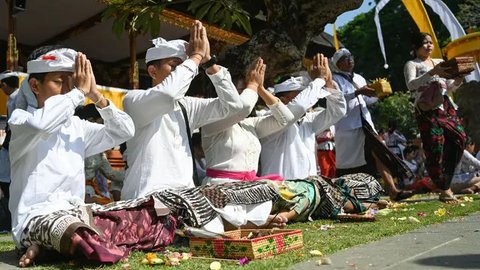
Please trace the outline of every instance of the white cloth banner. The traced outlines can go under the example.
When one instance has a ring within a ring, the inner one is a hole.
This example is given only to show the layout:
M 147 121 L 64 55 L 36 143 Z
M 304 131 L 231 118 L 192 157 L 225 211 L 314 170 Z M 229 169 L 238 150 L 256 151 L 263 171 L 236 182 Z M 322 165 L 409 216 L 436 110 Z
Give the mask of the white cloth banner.
M 384 67 L 386 69 L 388 68 L 388 64 L 387 64 L 385 48 L 383 38 L 379 17 L 379 13 L 390 0 L 381 0 L 377 5 L 375 9 L 374 21 L 375 21 L 376 26 L 377 30 L 377 34 L 381 51 L 384 59 L 385 64 Z

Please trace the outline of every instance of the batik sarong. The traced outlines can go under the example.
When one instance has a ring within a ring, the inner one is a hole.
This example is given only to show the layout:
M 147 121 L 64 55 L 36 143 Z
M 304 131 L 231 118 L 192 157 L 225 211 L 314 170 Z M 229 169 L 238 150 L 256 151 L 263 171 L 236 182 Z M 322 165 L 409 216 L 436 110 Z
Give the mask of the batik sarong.
M 466 135 L 463 127 L 460 123 L 449 97 L 444 96 L 443 110 L 439 108 L 431 111 L 424 111 L 416 110 L 416 118 L 421 137 L 426 158 L 426 168 L 430 177 L 438 189 L 447 190 L 450 186 L 455 169 L 461 158 L 465 149 Z
M 47 249 L 55 250 L 63 254 L 70 254 L 74 252 L 81 253 L 89 259 L 105 263 L 114 263 L 127 256 L 131 250 L 159 250 L 168 245 L 172 242 L 176 226 L 176 222 L 172 215 L 158 216 L 155 207 L 155 203 L 153 197 L 117 202 L 103 206 L 99 205 L 79 206 L 69 210 L 61 210 L 45 215 L 35 217 L 30 220 L 23 233 L 21 243 L 25 248 L 35 244 Z M 75 239 L 75 247 L 72 247 L 72 239 Z

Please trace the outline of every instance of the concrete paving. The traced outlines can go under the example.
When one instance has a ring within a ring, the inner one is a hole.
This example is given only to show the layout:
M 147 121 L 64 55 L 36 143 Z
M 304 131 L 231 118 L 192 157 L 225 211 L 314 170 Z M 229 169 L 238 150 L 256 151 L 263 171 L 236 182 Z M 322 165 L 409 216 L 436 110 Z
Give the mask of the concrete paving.
M 295 265 L 290 269 L 301 270 L 323 269 L 350 270 L 401 270 L 468 269 L 480 269 L 480 212 L 470 216 L 430 226 L 405 234 L 350 248 L 328 256 L 332 260 L 332 265 L 317 265 L 317 259 Z

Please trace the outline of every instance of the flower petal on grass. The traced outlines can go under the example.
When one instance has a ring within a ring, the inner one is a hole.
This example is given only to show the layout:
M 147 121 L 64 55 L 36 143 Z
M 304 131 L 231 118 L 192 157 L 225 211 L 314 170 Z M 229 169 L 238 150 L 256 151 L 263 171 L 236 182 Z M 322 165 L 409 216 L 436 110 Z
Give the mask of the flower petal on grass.
M 434 211 L 434 213 L 435 215 L 439 217 L 444 216 L 447 212 L 445 208 L 440 208 Z
M 213 261 L 210 265 L 210 270 L 220 270 L 221 268 L 221 263 L 217 261 Z
M 309 251 L 310 255 L 315 256 L 323 256 L 323 253 L 321 251 L 317 250 L 311 250 Z

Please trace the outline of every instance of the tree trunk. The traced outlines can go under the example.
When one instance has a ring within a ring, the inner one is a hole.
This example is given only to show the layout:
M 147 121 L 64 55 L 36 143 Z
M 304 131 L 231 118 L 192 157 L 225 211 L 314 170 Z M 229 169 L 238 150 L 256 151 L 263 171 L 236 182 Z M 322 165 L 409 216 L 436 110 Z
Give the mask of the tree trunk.
M 322 33 L 326 24 L 335 22 L 336 18 L 344 12 L 358 8 L 362 4 L 363 0 L 344 0 L 340 1 L 324 0 L 264 0 L 268 11 L 268 19 L 266 28 L 254 34 L 248 42 L 240 46 L 233 48 L 226 53 L 226 65 L 234 77 L 243 77 L 245 69 L 256 57 L 261 56 L 267 65 L 267 72 L 265 80 L 265 85 L 272 85 L 274 77 L 293 73 L 302 70 L 303 57 L 305 53 L 307 45 L 311 38 Z

